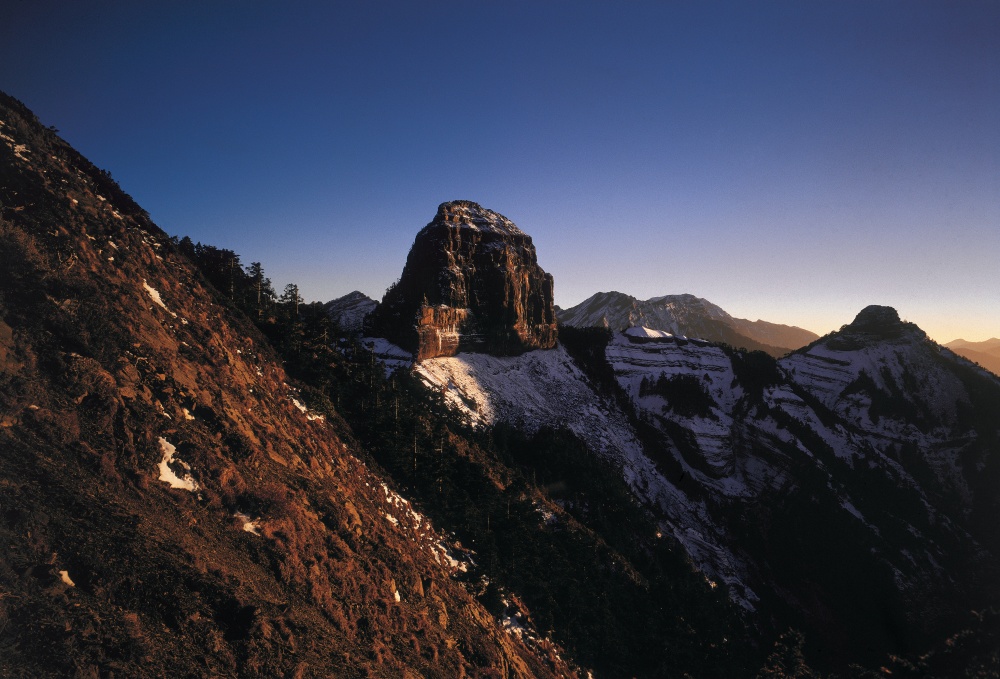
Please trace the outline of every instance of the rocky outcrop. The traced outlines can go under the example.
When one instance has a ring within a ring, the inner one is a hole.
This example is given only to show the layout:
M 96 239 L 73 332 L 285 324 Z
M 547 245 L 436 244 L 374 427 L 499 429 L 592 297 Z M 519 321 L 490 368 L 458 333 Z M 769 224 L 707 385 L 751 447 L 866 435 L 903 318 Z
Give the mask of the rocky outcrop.
M 869 305 L 859 312 L 852 323 L 851 327 L 862 329 L 876 329 L 889 327 L 898 325 L 901 322 L 897 311 L 892 307 L 876 305 Z
M 859 312 L 853 321 L 829 337 L 827 343 L 832 349 L 840 351 L 851 350 L 881 342 L 920 342 L 928 340 L 926 334 L 914 324 L 901 320 L 896 309 L 887 306 L 871 305 Z
M 454 355 L 460 351 L 484 352 L 496 355 L 515 355 L 528 350 L 554 348 L 557 338 L 556 321 L 553 303 L 553 278 L 539 267 L 531 238 L 505 217 L 469 201 L 454 201 L 440 205 L 434 219 L 417 234 L 399 281 L 388 290 L 381 304 L 370 317 L 368 329 L 372 334 L 384 337 L 415 353 L 418 360 Z

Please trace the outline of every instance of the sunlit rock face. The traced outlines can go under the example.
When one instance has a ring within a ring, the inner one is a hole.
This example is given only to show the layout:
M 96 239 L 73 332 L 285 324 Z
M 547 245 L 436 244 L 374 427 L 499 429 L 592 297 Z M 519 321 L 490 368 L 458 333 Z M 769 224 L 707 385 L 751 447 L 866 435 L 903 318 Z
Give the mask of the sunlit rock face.
M 370 331 L 414 352 L 418 360 L 454 355 L 460 351 L 484 352 L 496 355 L 515 355 L 528 350 L 553 348 L 556 343 L 557 333 L 553 299 L 553 278 L 539 267 L 531 238 L 505 217 L 469 201 L 454 201 L 441 204 L 434 219 L 417 234 L 399 281 L 388 290 L 381 304 L 371 317 Z

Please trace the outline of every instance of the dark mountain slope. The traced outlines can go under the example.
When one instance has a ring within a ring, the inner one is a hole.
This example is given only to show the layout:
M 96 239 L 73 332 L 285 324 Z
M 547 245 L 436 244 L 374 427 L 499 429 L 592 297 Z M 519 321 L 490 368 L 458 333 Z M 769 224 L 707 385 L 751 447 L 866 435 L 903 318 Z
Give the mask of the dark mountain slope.
M 725 589 L 761 630 L 801 629 L 810 663 L 842 673 L 854 662 L 877 667 L 891 655 L 915 654 L 944 639 L 967 622 L 969 612 L 999 603 L 996 513 L 1000 481 L 1000 381 L 928 340 L 920 328 L 900 322 L 894 310 L 875 307 L 862 311 L 854 323 L 779 361 L 763 354 L 633 328 L 627 331 L 561 329 L 561 348 L 502 358 L 470 354 L 419 361 L 414 370 L 441 391 L 452 407 L 483 426 L 510 422 L 529 430 L 562 426 L 577 432 L 587 444 L 613 460 L 637 497 L 660 516 L 663 532 L 673 536 L 712 583 Z
M 527 602 L 536 631 L 525 631 L 528 638 L 550 635 L 578 662 L 592 668 L 601 676 L 741 676 L 756 668 L 743 622 L 721 590 L 713 589 L 701 574 L 694 571 L 675 541 L 663 536 L 653 516 L 635 501 L 615 466 L 595 454 L 592 444 L 560 428 L 524 431 L 509 427 L 471 429 L 460 414 L 445 407 L 439 389 L 428 389 L 422 378 L 408 370 L 388 371 L 406 361 L 394 360 L 384 366 L 364 341 L 343 339 L 331 344 L 337 330 L 324 304 L 301 305 L 295 319 L 283 312 L 260 325 L 282 354 L 287 371 L 314 387 L 310 402 L 335 402 L 362 446 L 435 521 L 475 550 L 475 563 L 465 575 L 483 603 L 517 633 L 525 618 L 513 616 Z M 203 258 L 196 256 L 213 280 L 226 270 L 234 254 Z M 237 283 L 235 299 L 246 299 L 239 288 L 253 286 L 249 279 Z M 521 355 L 566 356 L 556 349 Z M 488 354 L 476 353 L 483 360 L 496 360 Z M 253 299 L 244 303 L 253 312 Z M 533 382 L 546 380 L 536 373 Z
M 496 625 L 492 616 L 454 580 L 442 540 L 351 451 L 335 412 L 327 408 L 325 418 L 305 409 L 264 338 L 214 290 L 108 176 L 90 165 L 14 100 L 0 96 L 0 476 L 0 676 L 459 676 L 498 672 L 504 676 L 548 676 L 570 671 L 552 655 L 545 660 Z
M 901 322 L 893 309 L 870 306 L 851 324 L 776 362 L 760 353 L 736 351 L 632 333 L 612 335 L 603 352 L 618 381 L 636 408 L 647 451 L 659 464 L 670 501 L 664 508 L 678 517 L 685 502 L 702 511 L 699 540 L 691 545 L 706 570 L 735 578 L 759 596 L 755 608 L 806 631 L 809 649 L 822 664 L 834 667 L 850 662 L 876 663 L 883 654 L 912 652 L 952 631 L 969 609 L 997 604 L 998 531 L 987 517 L 995 516 L 1000 495 L 1000 382 L 931 342 L 919 328 Z

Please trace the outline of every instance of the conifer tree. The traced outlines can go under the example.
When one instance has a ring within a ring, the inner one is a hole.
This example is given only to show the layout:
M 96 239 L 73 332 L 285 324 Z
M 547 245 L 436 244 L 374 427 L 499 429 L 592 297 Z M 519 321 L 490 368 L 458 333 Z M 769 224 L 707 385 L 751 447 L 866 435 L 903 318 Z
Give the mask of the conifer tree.
M 303 301 L 299 294 L 299 290 L 297 284 L 290 283 L 285 286 L 284 291 L 279 300 L 282 304 L 291 306 L 291 319 L 294 323 L 299 315 L 299 306 Z

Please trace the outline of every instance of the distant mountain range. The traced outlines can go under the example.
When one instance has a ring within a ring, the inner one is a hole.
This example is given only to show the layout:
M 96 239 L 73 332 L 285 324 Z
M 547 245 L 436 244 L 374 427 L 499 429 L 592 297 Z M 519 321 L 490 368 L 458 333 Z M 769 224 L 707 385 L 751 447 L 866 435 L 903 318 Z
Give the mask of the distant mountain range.
M 641 327 L 685 337 L 723 343 L 749 350 L 761 350 L 778 358 L 816 340 L 820 336 L 801 328 L 759 320 L 753 321 L 733 317 L 715 304 L 690 294 L 666 295 L 642 301 L 621 292 L 599 292 L 576 306 L 566 309 L 555 308 L 557 319 L 562 324 L 575 327 L 603 327 L 620 330 L 632 327 Z M 356 291 L 324 304 L 332 320 L 347 332 L 358 332 L 362 330 L 364 318 L 378 307 L 379 303 L 360 292 Z
M 959 339 L 946 344 L 945 346 L 965 358 L 974 362 L 1000 376 L 1000 339 L 993 338 L 982 342 L 971 342 Z
M 612 291 L 597 293 L 578 305 L 557 312 L 559 323 L 575 327 L 605 327 L 614 330 L 623 330 L 630 327 L 644 327 L 683 336 L 725 343 L 735 347 L 763 351 L 777 357 L 808 344 L 820 337 L 813 332 L 793 326 L 735 318 L 716 305 L 690 294 L 670 295 L 641 300 L 626 294 Z

